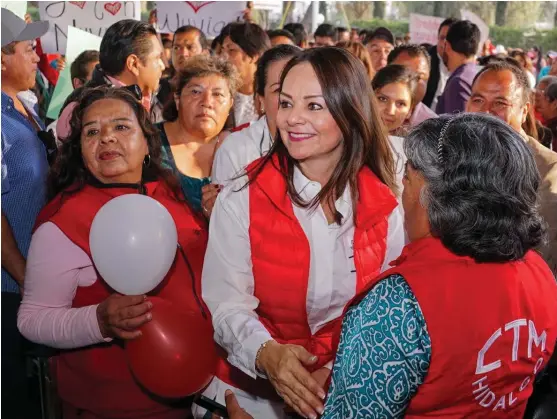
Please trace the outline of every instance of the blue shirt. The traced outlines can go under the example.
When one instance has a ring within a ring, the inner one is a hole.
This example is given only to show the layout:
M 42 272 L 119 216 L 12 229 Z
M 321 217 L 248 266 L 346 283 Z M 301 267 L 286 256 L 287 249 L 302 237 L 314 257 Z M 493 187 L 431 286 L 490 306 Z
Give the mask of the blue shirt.
M 15 109 L 13 100 L 2 91 L 1 98 L 1 199 L 2 211 L 11 226 L 18 247 L 24 258 L 27 258 L 33 229 L 37 216 L 44 205 L 46 200 L 46 182 L 49 167 L 45 147 L 37 135 L 35 128 L 28 119 Z M 1 278 L 2 282 L 1 291 L 19 293 L 19 288 L 16 281 L 2 268 Z M 34 118 L 42 129 L 45 128 L 36 113 L 28 109 L 28 111 Z
M 431 358 L 431 342 L 421 309 L 411 289 L 401 275 L 391 275 L 373 287 L 361 302 L 349 308 L 343 320 L 341 340 L 332 372 L 332 379 L 322 419 L 371 418 L 402 418 L 412 398 L 426 378 Z

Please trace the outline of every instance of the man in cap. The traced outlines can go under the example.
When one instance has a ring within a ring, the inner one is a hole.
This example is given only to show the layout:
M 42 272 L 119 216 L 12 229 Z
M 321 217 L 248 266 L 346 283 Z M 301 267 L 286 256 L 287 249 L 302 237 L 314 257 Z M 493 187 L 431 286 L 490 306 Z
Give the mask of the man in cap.
M 33 49 L 33 41 L 47 33 L 49 22 L 37 22 L 28 24 L 12 12 L 3 8 L 1 12 L 1 200 L 2 209 L 1 234 L 2 347 L 1 352 L 2 416 L 18 418 L 36 417 L 36 413 L 26 412 L 32 407 L 27 399 L 27 383 L 25 361 L 22 345 L 22 338 L 17 329 L 17 313 L 23 287 L 27 254 L 36 217 L 46 201 L 46 181 L 48 166 L 46 150 L 37 133 L 45 128 L 34 110 L 26 107 L 17 95 L 34 87 L 39 58 Z
M 364 40 L 364 44 L 370 53 L 372 65 L 375 72 L 379 71 L 387 65 L 387 60 L 390 53 L 394 48 L 395 42 L 394 36 L 390 30 L 383 27 L 379 27 L 374 31 L 367 35 Z

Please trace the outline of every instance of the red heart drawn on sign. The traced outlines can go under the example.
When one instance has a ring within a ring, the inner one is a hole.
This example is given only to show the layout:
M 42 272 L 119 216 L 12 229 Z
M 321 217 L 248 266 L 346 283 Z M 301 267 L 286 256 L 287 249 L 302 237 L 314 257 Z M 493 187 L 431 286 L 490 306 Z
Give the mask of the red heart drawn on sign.
M 70 1 L 69 3 L 74 5 L 80 8 L 81 9 L 83 9 L 86 3 L 85 1 Z
M 216 2 L 214 1 L 185 1 L 194 11 L 194 13 L 196 13 L 203 7 L 207 5 Z
M 120 2 L 115 2 L 111 3 L 107 3 L 103 6 L 105 10 L 113 15 L 116 15 L 119 11 L 121 9 L 122 5 Z

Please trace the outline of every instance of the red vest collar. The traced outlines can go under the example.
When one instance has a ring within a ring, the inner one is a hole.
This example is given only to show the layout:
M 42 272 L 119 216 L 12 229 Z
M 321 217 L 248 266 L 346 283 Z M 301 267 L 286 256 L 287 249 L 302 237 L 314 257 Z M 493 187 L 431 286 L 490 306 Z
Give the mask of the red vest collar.
M 356 226 L 363 229 L 367 229 L 382 219 L 390 214 L 397 205 L 397 202 L 391 190 L 377 178 L 377 176 L 367 167 L 363 167 L 358 174 L 358 188 L 359 196 L 356 211 Z M 287 185 L 285 177 L 280 168 L 278 158 L 275 154 L 265 165 L 254 182 L 274 204 L 279 210 L 289 217 L 295 220 L 296 218 L 292 207 L 292 203 L 287 192 Z M 248 174 L 256 165 L 261 164 L 262 159 L 255 161 L 248 169 Z
M 398 258 L 389 264 L 393 267 L 399 266 L 408 259 L 419 260 L 438 260 L 460 259 L 474 262 L 474 260 L 467 256 L 458 256 L 444 246 L 440 239 L 433 237 L 425 237 L 412 242 L 405 246 Z

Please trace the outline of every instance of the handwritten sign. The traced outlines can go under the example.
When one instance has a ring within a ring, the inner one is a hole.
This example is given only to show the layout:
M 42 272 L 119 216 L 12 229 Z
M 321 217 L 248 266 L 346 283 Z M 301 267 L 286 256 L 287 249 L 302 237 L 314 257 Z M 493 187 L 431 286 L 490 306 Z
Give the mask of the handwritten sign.
M 41 39 L 44 52 L 65 54 L 67 41 L 68 27 L 73 26 L 98 36 L 102 37 L 108 28 L 117 21 L 125 19 L 140 19 L 140 1 L 116 1 L 112 2 L 92 1 L 70 1 L 44 2 L 38 2 L 40 19 L 50 21 L 49 30 Z
M 186 25 L 194 26 L 200 29 L 209 38 L 213 38 L 219 35 L 224 26 L 229 23 L 241 20 L 243 12 L 246 6 L 246 1 L 178 1 L 174 2 L 168 1 L 161 1 L 156 3 L 159 29 L 164 33 L 173 33 L 180 27 Z
M 478 16 L 474 13 L 467 10 L 460 10 L 462 19 L 467 20 L 477 25 L 479 29 L 480 33 L 480 41 L 478 53 L 480 52 L 484 44 L 489 37 L 489 26 Z
M 439 25 L 443 22 L 444 18 L 411 13 L 410 15 L 409 30 L 412 44 L 413 43 L 419 44 L 426 43 L 434 45 L 437 44 L 438 33 Z

